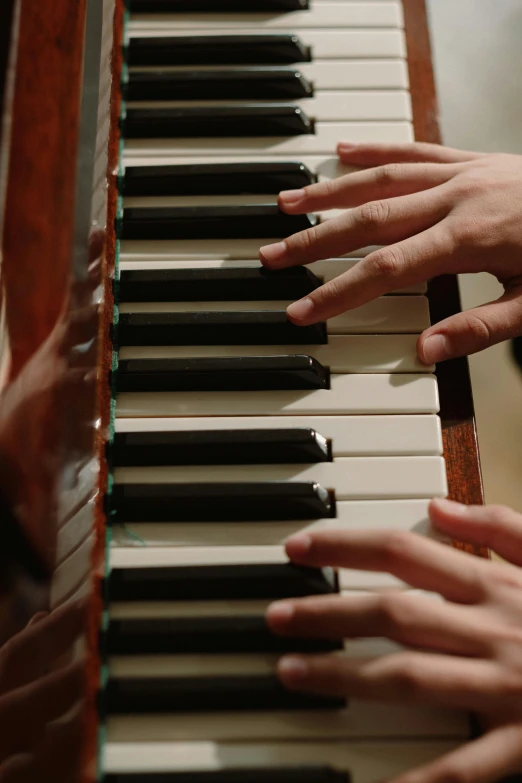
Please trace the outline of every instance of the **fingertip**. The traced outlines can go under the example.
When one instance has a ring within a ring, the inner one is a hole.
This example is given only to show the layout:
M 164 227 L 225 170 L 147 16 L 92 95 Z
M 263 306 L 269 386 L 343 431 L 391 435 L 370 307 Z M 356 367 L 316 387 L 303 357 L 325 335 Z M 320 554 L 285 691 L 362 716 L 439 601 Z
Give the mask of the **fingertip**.
M 299 189 L 297 190 L 289 190 L 280 192 L 278 199 L 278 206 L 284 211 L 301 211 L 302 203 L 305 198 L 305 193 L 304 189 Z
M 312 549 L 313 543 L 311 536 L 304 533 L 300 533 L 288 539 L 285 544 L 285 551 L 291 560 L 297 560 L 301 561 L 306 559 L 310 554 Z
M 263 265 L 270 268 L 278 268 L 283 263 L 287 250 L 286 242 L 279 242 L 273 244 L 267 245 L 260 248 L 259 254 L 259 258 Z
M 417 350 L 419 358 L 424 364 L 429 365 L 436 364 L 451 357 L 452 353 L 450 344 L 446 335 L 439 333 L 432 334 L 426 336 L 421 335 L 417 344 Z
M 430 501 L 429 508 L 429 514 L 431 522 L 437 527 L 442 526 L 449 523 L 453 520 L 459 520 L 469 515 L 469 507 L 464 504 L 445 498 L 435 498 Z
M 306 298 L 299 300 L 288 307 L 286 311 L 288 318 L 298 323 L 303 323 L 310 320 L 313 316 L 315 307 L 313 300 L 307 296 Z
M 288 601 L 277 601 L 271 604 L 270 604 L 266 611 L 266 620 L 269 626 L 276 631 L 285 629 L 291 622 L 295 613 L 292 603 Z
M 310 668 L 305 658 L 291 655 L 293 656 L 285 656 L 278 661 L 277 668 L 278 675 L 285 685 L 291 686 L 298 685 L 305 681 L 308 677 L 310 672 Z

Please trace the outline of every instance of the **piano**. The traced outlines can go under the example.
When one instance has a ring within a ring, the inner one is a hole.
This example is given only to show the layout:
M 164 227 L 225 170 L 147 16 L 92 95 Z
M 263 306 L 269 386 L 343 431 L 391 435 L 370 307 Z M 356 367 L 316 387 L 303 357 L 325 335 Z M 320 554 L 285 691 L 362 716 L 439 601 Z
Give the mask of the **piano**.
M 287 692 L 274 676 L 277 657 L 287 651 L 323 651 L 355 657 L 383 656 L 394 647 L 386 640 L 323 641 L 274 637 L 263 622 L 270 601 L 291 596 L 411 589 L 388 574 L 299 568 L 286 561 L 283 540 L 297 530 L 321 527 L 382 527 L 428 533 L 427 502 L 437 494 L 473 504 L 483 501 L 467 361 L 461 358 L 435 368 L 422 366 L 414 353 L 417 335 L 431 323 L 459 310 L 457 280 L 449 275 L 389 295 L 316 326 L 299 328 L 286 321 L 285 306 L 359 262 L 372 248 L 280 272 L 266 272 L 257 260 L 259 247 L 332 217 L 332 213 L 292 217 L 277 211 L 277 192 L 344 174 L 334 154 L 336 142 L 440 142 L 424 0 L 153 0 L 63 0 L 59 3 L 10 0 L 3 9 L 0 72 L 3 104 L 0 170 L 0 232 L 2 247 L 0 334 L 0 517 L 3 535 L 0 606 L 0 715 L 11 715 L 0 749 L 0 771 L 7 781 L 153 783 L 376 783 L 439 756 L 470 738 L 470 717 L 443 709 L 322 698 Z

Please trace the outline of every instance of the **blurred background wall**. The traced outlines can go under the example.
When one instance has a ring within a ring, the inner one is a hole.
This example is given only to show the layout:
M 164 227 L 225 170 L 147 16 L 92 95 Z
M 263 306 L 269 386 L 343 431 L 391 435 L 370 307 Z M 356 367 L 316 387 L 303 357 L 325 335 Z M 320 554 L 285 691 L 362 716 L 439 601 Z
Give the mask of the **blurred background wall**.
M 479 151 L 502 151 L 522 154 L 522 0 L 427 0 L 429 15 L 443 139 L 447 145 Z M 522 376 L 511 362 L 508 345 L 499 345 L 473 356 L 470 361 L 485 489 L 486 502 L 507 504 L 522 512 Z M 461 293 L 465 309 L 498 297 L 503 289 L 492 276 L 482 274 L 461 276 Z

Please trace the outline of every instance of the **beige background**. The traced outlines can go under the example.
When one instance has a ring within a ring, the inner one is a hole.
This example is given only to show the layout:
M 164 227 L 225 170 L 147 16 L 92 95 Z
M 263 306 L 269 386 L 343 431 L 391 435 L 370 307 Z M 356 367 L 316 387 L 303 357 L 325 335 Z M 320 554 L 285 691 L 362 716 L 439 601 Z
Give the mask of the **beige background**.
M 475 150 L 522 153 L 522 0 L 427 0 L 428 5 L 443 138 L 448 145 Z M 522 512 L 522 377 L 510 360 L 508 345 L 500 345 L 471 357 L 471 369 L 486 497 L 486 502 L 507 504 Z M 464 308 L 496 298 L 503 289 L 493 277 L 482 274 L 461 276 L 461 289 Z

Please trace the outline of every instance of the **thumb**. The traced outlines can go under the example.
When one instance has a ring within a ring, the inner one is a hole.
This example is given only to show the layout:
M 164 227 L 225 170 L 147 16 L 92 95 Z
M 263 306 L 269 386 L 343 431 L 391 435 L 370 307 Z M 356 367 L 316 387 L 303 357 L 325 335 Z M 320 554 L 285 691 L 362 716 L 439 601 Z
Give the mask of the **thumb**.
M 475 353 L 500 342 L 522 334 L 522 288 L 517 288 L 506 293 L 496 301 L 463 312 L 441 321 L 423 332 L 418 339 L 417 350 L 419 357 L 423 363 L 430 364 L 465 355 Z

